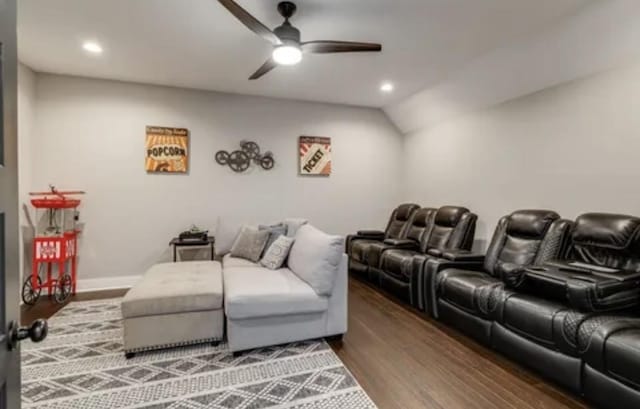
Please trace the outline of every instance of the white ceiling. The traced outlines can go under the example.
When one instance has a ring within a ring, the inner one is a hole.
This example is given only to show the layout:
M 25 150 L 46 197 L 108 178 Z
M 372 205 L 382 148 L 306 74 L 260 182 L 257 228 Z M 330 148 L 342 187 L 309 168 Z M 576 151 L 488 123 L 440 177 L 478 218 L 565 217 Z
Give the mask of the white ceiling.
M 18 13 L 19 55 L 22 62 L 38 71 L 248 94 L 379 107 L 386 106 L 448 78 L 451 74 L 486 52 L 542 30 L 558 18 L 572 15 L 590 0 L 298 0 L 299 12 L 291 21 L 302 31 L 303 40 L 342 40 L 382 42 L 384 51 L 379 54 L 336 55 L 307 55 L 299 66 L 281 67 L 256 82 L 246 80 L 270 55 L 270 46 L 242 25 L 214 0 L 20 0 Z M 276 10 L 277 0 L 239 0 L 240 4 L 271 28 L 283 22 Z M 85 40 L 97 40 L 106 50 L 100 57 L 90 56 L 80 48 Z M 378 87 L 385 79 L 394 82 L 397 90 L 389 95 L 379 92 Z

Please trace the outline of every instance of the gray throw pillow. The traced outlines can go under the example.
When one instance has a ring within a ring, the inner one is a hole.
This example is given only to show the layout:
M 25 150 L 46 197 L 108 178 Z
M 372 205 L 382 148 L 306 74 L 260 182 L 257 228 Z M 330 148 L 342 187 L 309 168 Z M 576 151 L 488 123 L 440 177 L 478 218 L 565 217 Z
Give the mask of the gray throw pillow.
M 283 224 L 287 227 L 286 233 L 287 237 L 290 237 L 295 238 L 296 235 L 299 228 L 309 222 L 305 219 L 299 218 L 289 218 L 284 220 Z
M 270 247 L 268 247 L 263 257 L 260 261 L 261 265 L 269 269 L 274 270 L 281 268 L 288 256 L 292 245 L 295 239 L 280 235 Z
M 232 247 L 230 252 L 231 256 L 246 259 L 254 262 L 258 262 L 264 249 L 270 234 L 268 230 L 259 230 L 252 227 L 245 226 L 241 230 Z
M 280 224 L 269 225 L 271 226 L 263 225 L 259 225 L 259 230 L 267 230 L 270 234 L 269 238 L 265 247 L 265 251 L 269 249 L 274 242 L 282 235 L 286 235 L 287 227 L 284 223 L 278 223 Z

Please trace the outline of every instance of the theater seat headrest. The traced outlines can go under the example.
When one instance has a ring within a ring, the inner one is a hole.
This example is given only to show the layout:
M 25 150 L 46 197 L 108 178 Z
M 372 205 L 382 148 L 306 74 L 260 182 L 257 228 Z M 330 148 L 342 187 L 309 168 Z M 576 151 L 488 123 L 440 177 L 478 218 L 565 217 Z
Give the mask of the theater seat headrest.
M 631 248 L 638 248 L 640 239 L 640 218 L 625 215 L 598 213 L 588 213 L 578 217 L 572 235 L 573 242 L 579 245 L 608 248 L 621 250 Z
M 469 213 L 468 209 L 463 207 L 449 206 L 442 206 L 437 212 L 435 218 L 435 224 L 439 226 L 448 227 L 455 227 L 458 223 L 464 214 Z
M 520 210 L 513 213 L 509 216 L 509 221 L 507 227 L 507 233 L 513 236 L 525 238 L 531 238 L 542 239 L 546 233 L 549 227 L 552 223 L 561 217 L 555 212 L 547 210 Z
M 407 221 L 411 216 L 419 207 L 417 204 L 401 204 L 396 210 L 396 212 L 395 219 L 401 221 Z
M 437 209 L 429 208 L 420 208 L 414 215 L 413 223 L 411 223 L 415 226 L 422 227 L 426 227 L 429 222 L 429 220 L 432 215 L 436 210 Z

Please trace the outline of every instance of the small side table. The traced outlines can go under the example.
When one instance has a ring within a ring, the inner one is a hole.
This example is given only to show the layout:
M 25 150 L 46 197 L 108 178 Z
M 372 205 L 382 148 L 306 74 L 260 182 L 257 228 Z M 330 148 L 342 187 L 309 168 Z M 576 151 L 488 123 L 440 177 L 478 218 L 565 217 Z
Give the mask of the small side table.
M 177 237 L 172 239 L 169 244 L 173 247 L 173 261 L 177 263 L 177 249 L 180 247 L 210 247 L 211 260 L 214 260 L 215 252 L 214 243 L 215 245 L 215 237 L 210 236 L 205 240 L 181 240 Z

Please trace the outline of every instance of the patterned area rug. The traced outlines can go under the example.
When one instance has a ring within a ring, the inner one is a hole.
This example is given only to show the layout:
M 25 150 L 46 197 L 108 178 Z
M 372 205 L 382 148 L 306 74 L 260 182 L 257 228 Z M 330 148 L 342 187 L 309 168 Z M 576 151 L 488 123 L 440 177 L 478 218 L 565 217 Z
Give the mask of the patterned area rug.
M 217 347 L 203 345 L 137 354 L 132 360 L 125 360 L 122 348 L 122 331 L 119 299 L 71 303 L 49 319 L 50 332 L 47 339 L 39 344 L 22 342 L 22 394 L 23 408 L 54 409 L 70 408 L 87 409 L 127 408 L 146 409 L 170 408 L 175 409 L 258 409 L 262 408 L 329 409 L 376 408 L 372 402 L 328 345 L 323 341 L 300 342 L 282 346 L 258 349 L 234 358 L 224 344 Z

